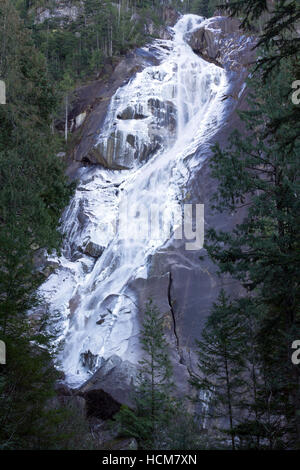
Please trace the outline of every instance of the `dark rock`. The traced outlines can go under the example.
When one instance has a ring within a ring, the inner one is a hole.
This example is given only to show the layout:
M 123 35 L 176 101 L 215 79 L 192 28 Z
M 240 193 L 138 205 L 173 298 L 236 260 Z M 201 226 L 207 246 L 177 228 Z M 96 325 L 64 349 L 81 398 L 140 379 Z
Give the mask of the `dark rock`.
M 78 390 L 78 393 L 83 394 L 83 396 L 92 391 L 101 391 L 110 395 L 113 400 L 119 404 L 125 404 L 128 406 L 133 406 L 132 397 L 133 388 L 136 378 L 137 371 L 136 366 L 128 361 L 123 361 L 119 356 L 115 355 L 105 361 L 92 377 L 85 382 Z
M 129 144 L 133 147 L 135 147 L 136 140 L 135 136 L 134 136 L 130 134 L 128 134 L 126 139 Z
M 147 116 L 138 112 L 137 110 L 132 107 L 128 107 L 120 113 L 117 117 L 119 119 L 124 120 L 137 119 L 137 120 L 141 119 L 145 119 Z
M 77 413 L 84 419 L 85 419 L 87 412 L 87 404 L 85 398 L 80 396 L 72 395 L 74 396 L 60 396 L 59 399 L 59 403 L 65 408 L 76 409 Z
M 213 62 L 229 70 L 238 71 L 247 66 L 254 60 L 255 54 L 252 49 L 254 45 L 254 38 L 244 33 L 240 30 L 240 21 L 235 18 L 230 18 L 222 16 L 218 16 L 205 21 L 197 30 L 187 34 L 187 38 L 188 42 L 194 51 L 199 54 L 205 59 Z
M 72 396 L 73 392 L 72 391 L 66 384 L 62 382 L 58 382 L 55 386 L 55 392 L 60 396 Z
M 98 357 L 97 355 L 92 354 L 90 350 L 80 354 L 80 360 L 83 366 L 84 367 L 89 370 L 93 370 L 95 367 Z
M 100 147 L 95 147 L 91 148 L 87 156 L 84 157 L 82 161 L 94 164 L 99 164 L 105 167 L 106 168 L 108 168 L 116 170 L 124 170 L 129 169 L 125 166 L 117 163 L 110 158 L 110 154 L 113 153 L 113 149 L 108 151 L 107 154 L 101 152 L 101 151 Z
M 89 241 L 83 250 L 84 254 L 88 255 L 94 258 L 99 258 L 102 254 L 105 248 L 105 247 L 99 245 L 91 241 Z
M 86 392 L 83 394 L 86 404 L 87 418 L 91 417 L 98 418 L 104 420 L 111 419 L 120 409 L 121 405 L 117 401 L 113 399 L 111 395 L 107 393 L 100 389 L 95 389 Z

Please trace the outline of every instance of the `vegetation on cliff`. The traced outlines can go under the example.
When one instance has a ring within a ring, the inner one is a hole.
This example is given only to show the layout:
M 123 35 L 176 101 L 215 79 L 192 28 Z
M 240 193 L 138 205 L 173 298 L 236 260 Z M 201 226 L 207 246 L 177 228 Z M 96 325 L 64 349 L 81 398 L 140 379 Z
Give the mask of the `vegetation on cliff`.
M 142 332 L 143 357 L 139 384 L 136 390 L 136 412 L 124 407 L 116 419 L 122 433 L 136 438 L 141 448 L 189 449 L 197 447 L 244 449 L 292 449 L 300 447 L 300 368 L 291 361 L 291 346 L 300 331 L 299 292 L 299 106 L 291 102 L 292 84 L 299 73 L 299 5 L 296 0 L 271 2 L 243 0 L 226 2 L 225 9 L 243 20 L 243 26 L 259 33 L 258 52 L 260 57 L 249 81 L 249 110 L 239 114 L 245 126 L 245 134 L 233 133 L 228 149 L 215 146 L 211 164 L 212 176 L 218 180 L 219 188 L 214 200 L 215 211 L 235 212 L 242 207 L 248 209 L 245 218 L 233 233 L 208 231 L 207 252 L 222 273 L 229 274 L 243 285 L 245 296 L 232 300 L 222 291 L 212 310 L 197 345 L 199 370 L 191 377 L 203 414 L 200 423 L 176 399 L 162 319 L 154 306 L 148 304 Z M 34 322 L 27 312 L 41 303 L 36 290 L 44 278 L 35 268 L 35 256 L 43 250 L 59 250 L 62 238 L 58 230 L 60 216 L 72 193 L 72 188 L 66 180 L 63 164 L 56 153 L 65 145 L 52 128 L 63 95 L 67 114 L 69 93 L 76 83 L 105 74 L 107 64 L 111 65 L 131 49 L 144 43 L 165 23 L 165 8 L 172 7 L 206 16 L 212 15 L 219 3 L 212 0 L 158 1 L 98 1 L 70 2 L 75 11 L 62 17 L 53 14 L 57 3 L 49 0 L 2 0 L 0 7 L 0 77 L 6 82 L 7 104 L 0 107 L 0 333 L 7 346 L 7 365 L 0 365 L 0 449 L 43 449 L 84 446 L 72 440 L 72 427 L 79 426 L 83 433 L 89 433 L 80 417 L 67 413 L 55 404 L 54 388 L 58 375 L 53 366 L 55 352 L 51 346 L 53 338 L 46 331 L 47 319 L 43 312 Z M 213 425 L 213 439 L 201 441 L 207 430 L 207 418 Z
M 235 331 L 240 331 L 240 341 L 232 345 L 245 363 L 239 375 L 241 382 L 239 391 L 241 395 L 234 407 L 239 410 L 238 418 L 233 419 L 232 398 L 228 397 L 227 404 L 231 403 L 231 411 L 227 413 L 229 419 L 232 439 L 238 438 L 239 445 L 245 448 L 300 448 L 300 369 L 291 361 L 293 340 L 298 339 L 300 329 L 299 290 L 299 164 L 300 141 L 299 122 L 295 118 L 300 108 L 292 102 L 293 82 L 297 78 L 299 57 L 297 31 L 299 7 L 296 2 L 275 2 L 257 46 L 261 57 L 248 84 L 250 90 L 248 111 L 239 113 L 245 125 L 245 133 L 234 132 L 228 148 L 214 147 L 214 155 L 211 161 L 212 176 L 218 180 L 219 186 L 213 205 L 217 211 L 232 213 L 243 207 L 248 211 L 242 223 L 232 233 L 210 230 L 206 247 L 211 258 L 218 266 L 221 273 L 228 273 L 240 281 L 245 289 L 245 297 L 229 308 L 229 312 L 214 332 L 217 342 L 222 340 L 222 325 L 226 326 L 236 309 L 240 310 Z M 252 28 L 252 23 L 267 11 L 267 2 L 227 2 L 226 8 L 234 14 L 245 15 L 244 25 Z M 200 369 L 206 373 L 205 380 L 209 380 L 210 372 L 204 361 L 208 341 L 199 344 Z M 222 393 L 222 385 L 219 380 L 220 372 L 216 369 L 215 386 L 217 391 Z M 245 312 L 253 322 L 252 328 L 244 330 Z M 213 310 L 204 333 L 215 320 L 218 311 Z M 242 380 L 252 377 L 252 385 L 244 390 Z M 253 351 L 250 358 L 247 348 Z M 203 386 L 203 378 L 197 384 Z
M 56 154 L 58 148 L 56 139 L 51 132 L 51 122 L 56 103 L 52 89 L 47 77 L 46 61 L 40 52 L 35 48 L 29 32 L 24 27 L 10 0 L 3 0 L 0 5 L 0 37 L 1 51 L 0 76 L 6 82 L 7 104 L 0 106 L 0 310 L 0 334 L 7 347 L 7 364 L 0 366 L 1 405 L 0 410 L 0 448 L 22 448 L 43 446 L 51 441 L 51 422 L 55 418 L 45 410 L 45 402 L 52 396 L 56 375 L 52 363 L 52 354 L 48 335 L 43 331 L 42 321 L 37 329 L 29 322 L 27 310 L 40 302 L 35 292 L 42 279 L 34 268 L 34 258 L 38 250 L 59 248 L 61 237 L 57 230 L 62 210 L 69 200 L 71 189 L 64 175 L 64 167 Z

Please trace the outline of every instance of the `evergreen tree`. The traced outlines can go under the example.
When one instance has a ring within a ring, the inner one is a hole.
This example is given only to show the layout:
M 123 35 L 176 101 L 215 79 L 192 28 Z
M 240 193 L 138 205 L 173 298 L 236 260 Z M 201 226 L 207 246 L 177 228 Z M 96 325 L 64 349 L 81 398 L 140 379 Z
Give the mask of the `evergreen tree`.
M 279 65 L 281 60 L 291 58 L 296 58 L 300 51 L 300 40 L 297 31 L 297 25 L 300 19 L 300 6 L 298 0 L 276 0 L 272 2 L 265 0 L 230 0 L 223 4 L 222 8 L 229 12 L 231 16 L 235 16 L 242 17 L 242 27 L 252 29 L 262 17 L 265 19 L 260 39 L 256 47 L 265 46 L 271 53 L 262 58 L 259 63 L 263 64 L 267 63 L 267 67 L 265 71 L 268 73 L 275 65 Z
M 170 360 L 168 356 L 168 346 L 164 334 L 163 319 L 155 306 L 151 300 L 147 303 L 141 334 L 141 343 L 144 354 L 140 364 L 136 390 L 134 395 L 136 412 L 124 407 L 123 407 L 116 420 L 121 423 L 121 433 L 132 436 L 138 439 L 142 448 L 162 448 L 163 441 L 167 439 L 167 428 L 175 408 L 174 407 L 175 403 L 172 398 L 173 387 L 172 378 L 172 368 Z
M 255 70 L 262 75 L 265 82 L 274 80 L 274 76 L 287 66 L 292 73 L 285 78 L 289 88 L 283 96 L 286 100 L 290 98 L 290 93 L 293 82 L 299 77 L 300 69 L 299 65 L 300 45 L 299 31 L 300 9 L 300 4 L 298 0 L 276 0 L 272 2 L 264 0 L 230 0 L 221 6 L 232 16 L 236 16 L 242 19 L 241 27 L 245 29 L 257 31 L 257 25 L 260 25 L 258 40 L 255 47 L 258 51 Z M 300 133 L 300 105 L 295 105 L 291 107 L 282 107 L 280 114 L 270 119 L 265 129 L 266 133 L 276 133 L 278 129 L 284 128 L 289 124 L 289 143 L 295 142 Z M 286 139 L 282 139 L 282 145 L 285 146 Z
M 219 2 L 219 0 L 192 0 L 189 7 L 189 12 L 200 15 L 200 16 L 209 17 L 213 16 Z
M 236 310 L 223 290 L 219 294 L 218 300 L 215 304 L 202 332 L 202 339 L 196 342 L 197 346 L 198 364 L 199 373 L 193 375 L 191 382 L 197 389 L 210 395 L 209 405 L 210 411 L 209 410 L 210 417 L 221 422 L 228 423 L 232 449 L 236 450 L 235 431 L 234 431 L 239 415 L 239 405 L 242 394 L 246 391 L 243 376 L 245 365 L 244 357 L 245 341 L 245 335 L 241 326 Z M 227 435 L 228 429 L 226 425 L 223 430 Z
M 275 449 L 290 448 L 290 427 L 288 422 L 283 418 L 289 406 L 289 395 L 286 390 L 284 384 L 287 378 L 285 374 L 279 373 L 282 368 L 283 357 L 278 355 L 278 345 L 283 345 L 282 350 L 284 350 L 284 338 L 279 331 L 266 331 L 263 326 L 265 316 L 264 311 L 258 300 L 255 296 L 241 298 L 234 302 L 234 307 L 238 316 L 238 320 L 245 343 L 243 352 L 244 368 L 243 374 L 245 389 L 239 400 L 239 419 L 234 431 L 239 440 L 239 448 L 250 449 Z M 274 355 L 273 344 L 277 344 L 277 354 Z
M 51 337 L 33 325 L 27 311 L 41 302 L 35 291 L 43 279 L 34 268 L 34 257 L 37 250 L 59 248 L 61 237 L 57 228 L 62 209 L 67 203 L 72 192 L 64 175 L 64 167 L 56 155 L 57 143 L 50 132 L 51 117 L 56 103 L 54 93 L 48 81 L 45 59 L 34 46 L 29 34 L 9 0 L 3 0 L 0 5 L 0 39 L 1 49 L 0 76 L 5 80 L 7 91 L 7 104 L 0 107 L 0 321 L 0 336 L 7 346 L 7 364 L 1 367 L 0 444 L 2 448 L 43 448 L 47 445 L 51 446 L 56 433 L 53 429 L 56 413 L 47 411 L 47 403 L 54 393 L 54 385 L 57 375 L 53 366 L 53 355 L 51 349 Z
M 268 337 L 261 336 L 262 351 L 266 351 L 265 364 L 272 393 L 281 398 L 285 419 L 289 424 L 294 447 L 300 442 L 299 399 L 299 368 L 291 364 L 290 351 L 292 341 L 297 337 L 299 330 L 299 197 L 299 136 L 295 138 L 294 130 L 287 122 L 271 134 L 266 132 L 267 125 L 284 111 L 288 113 L 293 104 L 287 100 L 287 89 L 292 68 L 288 62 L 281 66 L 280 71 L 271 75 L 272 80 L 264 86 L 259 76 L 252 79 L 251 110 L 240 114 L 247 128 L 247 137 L 240 135 L 237 131 L 233 134 L 230 147 L 224 150 L 215 145 L 211 166 L 213 176 L 219 180 L 219 189 L 215 199 L 215 208 L 220 211 L 235 211 L 244 206 L 249 209 L 242 223 L 231 233 L 209 231 L 207 247 L 210 256 L 218 265 L 221 272 L 226 272 L 242 282 L 245 289 L 255 294 L 256 301 L 263 313 L 260 320 L 261 331 L 268 331 Z

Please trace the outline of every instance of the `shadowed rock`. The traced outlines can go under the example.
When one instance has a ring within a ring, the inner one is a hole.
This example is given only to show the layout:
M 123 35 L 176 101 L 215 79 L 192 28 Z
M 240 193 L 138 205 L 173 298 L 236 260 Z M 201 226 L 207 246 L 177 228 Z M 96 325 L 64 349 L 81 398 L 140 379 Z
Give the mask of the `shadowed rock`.
M 252 49 L 254 45 L 254 38 L 240 30 L 240 21 L 235 18 L 230 18 L 222 16 L 207 19 L 197 30 L 187 34 L 187 40 L 192 49 L 206 60 L 211 61 L 229 70 L 239 71 L 244 67 L 250 64 L 255 59 L 255 54 Z
M 93 397 L 107 397 L 103 394 L 109 394 L 114 401 L 113 403 L 123 404 L 133 407 L 133 398 L 132 400 L 133 387 L 136 380 L 137 370 L 136 366 L 128 361 L 123 361 L 118 355 L 113 355 L 103 363 L 90 379 L 87 380 L 78 390 L 79 393 L 86 397 L 88 396 Z

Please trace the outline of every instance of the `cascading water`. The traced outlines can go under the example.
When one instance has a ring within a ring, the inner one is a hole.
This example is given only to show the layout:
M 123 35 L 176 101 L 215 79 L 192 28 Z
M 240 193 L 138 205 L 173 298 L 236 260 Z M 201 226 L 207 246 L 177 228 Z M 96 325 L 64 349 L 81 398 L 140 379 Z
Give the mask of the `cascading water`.
M 63 229 L 67 237 L 62 256 L 58 259 L 59 267 L 42 286 L 41 290 L 49 304 L 49 308 L 60 327 L 60 340 L 64 340 L 60 360 L 66 375 L 66 380 L 73 385 L 79 385 L 100 365 L 103 359 L 115 354 L 135 362 L 138 358 L 138 328 L 136 300 L 128 288 L 129 282 L 139 277 L 148 278 L 148 257 L 169 240 L 170 236 L 165 228 L 174 227 L 173 212 L 183 198 L 184 186 L 190 172 L 186 157 L 192 154 L 222 124 L 224 105 L 221 98 L 228 86 L 224 70 L 197 57 L 185 41 L 185 35 L 204 20 L 196 15 L 184 15 L 173 29 L 173 40 L 155 41 L 151 48 L 155 49 L 161 65 L 147 67 L 136 75 L 129 83 L 118 90 L 111 101 L 104 127 L 99 135 L 97 147 L 109 156 L 108 161 L 113 161 L 130 169 L 119 171 L 95 167 L 81 168 L 80 182 L 75 195 L 63 218 Z M 151 216 L 164 215 L 158 224 L 158 234 L 149 229 L 149 212 L 151 208 Z M 96 257 L 92 250 L 98 250 Z

